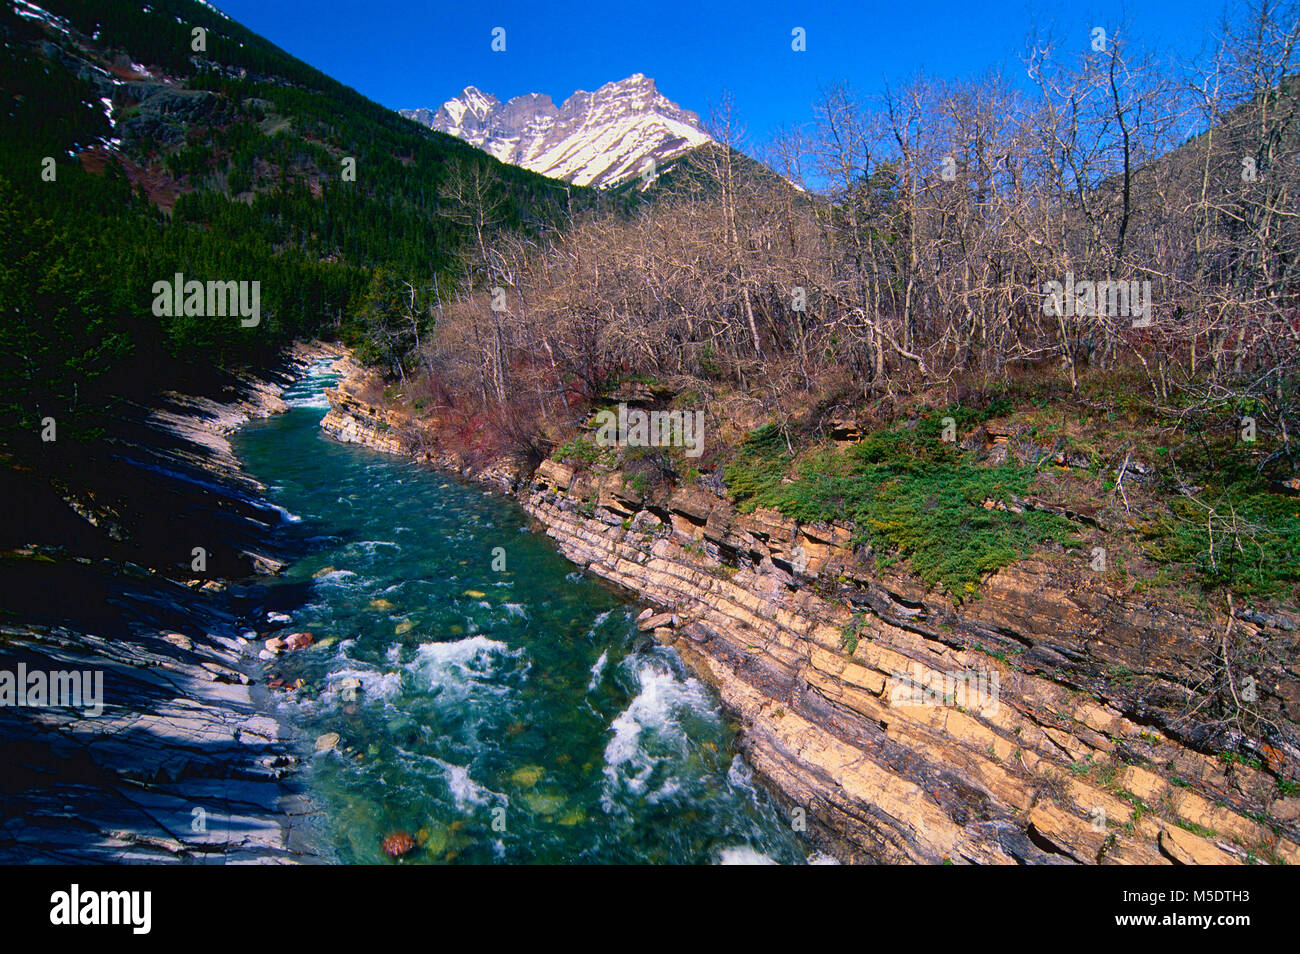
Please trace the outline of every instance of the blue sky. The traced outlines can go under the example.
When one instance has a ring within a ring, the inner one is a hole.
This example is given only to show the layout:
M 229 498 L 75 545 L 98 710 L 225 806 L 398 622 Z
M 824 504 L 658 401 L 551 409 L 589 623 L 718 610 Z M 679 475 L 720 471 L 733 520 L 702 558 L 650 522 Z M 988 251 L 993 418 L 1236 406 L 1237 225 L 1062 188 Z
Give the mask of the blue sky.
M 776 126 L 806 121 L 820 86 L 843 79 L 868 93 L 921 72 L 942 77 L 970 77 L 995 68 L 1019 77 L 1028 34 L 1035 23 L 1086 49 L 1092 27 L 1127 22 L 1131 36 L 1174 54 L 1194 55 L 1220 20 L 1226 0 L 996 0 L 935 0 L 774 2 L 770 0 L 642 4 L 621 0 L 586 5 L 495 0 L 213 0 L 214 5 L 296 56 L 388 107 L 437 106 L 469 84 L 505 99 L 526 92 L 547 92 L 558 104 L 576 89 L 591 89 L 639 71 L 655 78 L 662 94 L 703 116 L 725 89 L 732 92 L 752 142 L 761 142 Z M 506 29 L 506 52 L 491 52 L 491 30 L 498 25 Z M 807 52 L 791 51 L 791 29 L 806 29 Z

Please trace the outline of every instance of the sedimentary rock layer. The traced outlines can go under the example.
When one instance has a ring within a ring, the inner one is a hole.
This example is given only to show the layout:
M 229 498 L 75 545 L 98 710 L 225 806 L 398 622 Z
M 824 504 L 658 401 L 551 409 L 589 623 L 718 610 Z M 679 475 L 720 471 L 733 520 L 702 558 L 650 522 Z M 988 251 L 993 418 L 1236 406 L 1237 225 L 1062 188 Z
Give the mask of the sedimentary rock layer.
M 1300 798 L 1296 798 L 1299 638 L 1286 619 L 1236 617 L 1234 636 L 1270 650 L 1259 671 L 1261 724 L 1226 729 L 1202 711 L 1219 666 L 1227 621 L 1112 588 L 1102 579 L 1080 577 L 1046 559 L 1024 560 L 988 578 L 978 598 L 959 607 L 906 575 L 881 571 L 853 546 L 850 527 L 800 525 L 774 511 L 739 514 L 729 502 L 699 487 L 680 487 L 664 504 L 646 503 L 615 474 L 580 474 L 549 460 L 528 479 L 514 481 L 520 501 L 569 559 L 650 603 L 642 625 L 678 650 L 740 720 L 739 744 L 750 762 L 819 845 L 847 861 L 889 863 L 1300 863 Z M 361 423 L 392 413 L 367 406 L 346 386 L 338 392 L 337 412 Z M 361 442 L 392 451 L 401 447 L 377 438 L 415 425 L 391 419 L 383 432 L 355 429 Z M 1226 736 L 1255 752 L 1253 759 L 1224 759 L 1216 748 Z M 492 474 L 495 483 L 510 483 L 510 470 Z

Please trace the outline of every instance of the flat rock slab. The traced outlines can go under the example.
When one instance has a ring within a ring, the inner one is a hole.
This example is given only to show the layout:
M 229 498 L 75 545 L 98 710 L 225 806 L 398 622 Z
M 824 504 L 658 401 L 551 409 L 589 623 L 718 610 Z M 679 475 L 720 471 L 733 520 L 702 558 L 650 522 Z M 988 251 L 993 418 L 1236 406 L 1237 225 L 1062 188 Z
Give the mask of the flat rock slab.
M 249 685 L 213 682 L 203 663 L 231 661 L 222 649 L 177 650 L 176 641 L 144 637 L 94 646 L 99 652 L 72 652 L 64 632 L 47 642 L 43 633 L 4 633 L 5 669 L 19 658 L 30 671 L 102 671 L 104 709 L 98 716 L 74 709 L 0 707 L 0 755 L 6 767 L 0 786 L 0 863 L 103 863 L 184 861 L 194 863 L 279 862 L 309 859 L 289 847 L 296 828 L 308 822 L 310 812 L 291 819 L 287 806 L 303 811 L 292 770 L 298 762 L 278 723 L 255 705 Z

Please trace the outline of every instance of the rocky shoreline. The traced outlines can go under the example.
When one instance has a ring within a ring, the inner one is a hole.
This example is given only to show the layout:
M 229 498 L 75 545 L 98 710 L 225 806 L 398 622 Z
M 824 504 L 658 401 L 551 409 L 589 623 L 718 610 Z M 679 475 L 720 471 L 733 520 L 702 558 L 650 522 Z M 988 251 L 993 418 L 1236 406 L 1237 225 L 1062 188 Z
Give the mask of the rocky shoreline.
M 665 504 L 649 505 L 625 488 L 620 474 L 584 474 L 547 460 L 528 478 L 517 463 L 477 470 L 428 449 L 414 422 L 365 400 L 360 369 L 355 368 L 331 395 L 330 433 L 389 453 L 404 453 L 514 494 L 571 561 L 650 603 L 641 626 L 676 649 L 717 691 L 740 722 L 739 745 L 752 765 L 819 847 L 846 861 L 873 863 L 1189 864 L 1300 863 L 1300 804 L 1295 785 L 1300 749 L 1294 728 L 1300 709 L 1295 668 L 1300 638 L 1292 619 L 1197 616 L 1154 597 L 1126 595 L 1037 559 L 1013 564 L 986 581 L 981 598 L 957 607 L 905 576 L 881 572 L 851 546 L 849 527 L 801 525 L 772 511 L 738 514 L 729 502 L 701 488 L 679 487 Z M 1231 759 L 1215 753 L 1209 720 L 1199 719 L 1197 688 L 1211 677 L 1229 624 L 1277 659 L 1260 680 L 1277 731 L 1238 738 L 1256 757 Z M 955 697 L 973 685 L 998 688 L 991 698 Z
M 0 628 L 5 668 L 22 665 L 26 671 L 102 673 L 103 709 L 98 715 L 74 708 L 0 707 L 0 752 L 7 766 L 0 787 L 0 861 L 7 863 L 281 863 L 313 860 L 304 834 L 313 812 L 295 775 L 302 743 L 275 718 L 248 622 L 258 574 L 276 573 L 283 563 L 273 538 L 283 516 L 261 498 L 262 487 L 242 471 L 228 436 L 250 419 L 283 412 L 282 389 L 326 350 L 301 345 L 277 373 L 263 378 L 242 378 L 218 398 L 164 394 L 155 408 L 128 408 L 119 432 L 106 441 L 104 472 L 74 488 L 57 482 L 33 491 L 33 505 L 64 505 L 80 522 L 76 533 L 50 535 L 56 544 L 35 543 L 6 554 L 8 618 Z M 178 549 L 187 560 L 196 535 L 207 545 L 208 572 L 187 574 L 163 553 Z
M 663 508 L 647 508 L 617 490 L 622 481 L 584 478 L 549 460 L 541 465 L 521 499 L 573 562 L 634 592 L 663 612 L 644 621 L 714 685 L 741 722 L 740 746 L 757 771 L 795 808 L 802 808 L 824 848 L 856 862 L 1189 863 L 1300 862 L 1297 798 L 1282 795 L 1270 772 L 1198 752 L 1187 744 L 1180 687 L 1200 678 L 1214 625 L 1146 605 L 1126 605 L 1073 587 L 1044 562 L 1023 561 L 992 576 L 980 600 L 959 610 L 902 577 L 890 577 L 864 565 L 848 545 L 848 529 L 802 526 L 773 512 L 739 515 L 729 503 L 697 489 L 679 489 Z M 1118 668 L 1152 676 L 1140 697 L 1111 685 L 1105 676 Z M 971 673 L 1000 690 L 993 699 L 954 699 Z M 1293 761 L 1295 752 L 1274 747 L 1270 759 Z M 817 581 L 843 580 L 832 597 Z M 924 698 L 935 685 L 946 698 Z

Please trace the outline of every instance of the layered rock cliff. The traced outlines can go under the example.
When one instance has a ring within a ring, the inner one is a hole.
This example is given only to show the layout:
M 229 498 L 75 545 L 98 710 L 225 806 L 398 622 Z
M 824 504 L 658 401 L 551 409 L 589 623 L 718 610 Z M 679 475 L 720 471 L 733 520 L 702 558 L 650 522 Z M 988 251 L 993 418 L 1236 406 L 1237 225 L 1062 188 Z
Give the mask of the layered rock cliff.
M 337 387 L 326 389 L 325 393 L 330 403 L 330 409 L 322 420 L 320 427 L 329 435 L 342 443 L 354 443 L 389 453 L 405 454 L 413 445 L 415 437 L 411 430 L 412 424 L 406 417 L 398 412 L 386 409 L 366 399 L 364 392 L 369 381 L 365 372 L 350 356 L 343 355 L 333 364 L 333 370 L 341 376 Z
M 1295 749 L 1267 745 L 1260 769 L 1195 750 L 1194 686 L 1205 674 L 1221 635 L 1218 625 L 1072 583 L 1046 562 L 1022 561 L 987 580 L 981 599 L 959 609 L 913 582 L 866 566 L 849 545 L 849 528 L 802 526 L 771 510 L 739 515 L 729 502 L 697 488 L 680 488 L 664 506 L 644 507 L 616 475 L 580 475 L 548 460 L 521 497 L 570 560 L 633 591 L 665 612 L 654 631 L 715 685 L 741 722 L 740 745 L 757 771 L 795 808 L 802 808 L 819 841 L 850 860 L 875 862 L 1206 863 L 1300 861 L 1299 798 L 1282 794 L 1274 774 L 1295 769 Z M 1295 657 L 1295 632 L 1271 633 Z
M 662 503 L 648 503 L 625 486 L 621 475 L 583 473 L 549 460 L 518 485 L 519 500 L 569 559 L 650 603 L 642 623 L 714 686 L 740 723 L 739 746 L 815 843 L 847 861 L 891 863 L 1300 863 L 1300 800 L 1297 796 L 1297 629 L 1289 618 L 1197 615 L 1154 597 L 1125 594 L 1043 560 L 1024 560 L 988 578 L 978 599 L 958 606 L 903 574 L 882 571 L 851 546 L 850 527 L 801 525 L 771 510 L 740 514 L 729 501 L 699 487 L 681 487 Z M 1236 727 L 1228 731 L 1253 757 L 1220 755 L 1224 726 L 1203 711 L 1230 628 L 1268 654 L 1259 671 L 1268 726 Z M 387 417 L 343 387 L 336 410 L 353 422 Z M 362 443 L 414 425 L 402 419 L 381 432 L 355 428 Z M 387 438 L 371 446 L 395 449 Z

